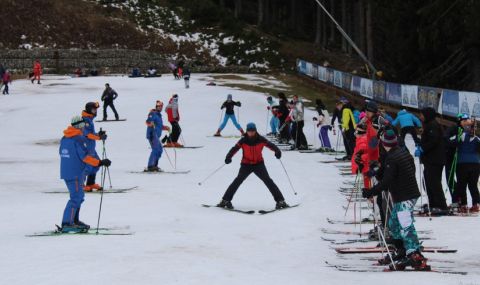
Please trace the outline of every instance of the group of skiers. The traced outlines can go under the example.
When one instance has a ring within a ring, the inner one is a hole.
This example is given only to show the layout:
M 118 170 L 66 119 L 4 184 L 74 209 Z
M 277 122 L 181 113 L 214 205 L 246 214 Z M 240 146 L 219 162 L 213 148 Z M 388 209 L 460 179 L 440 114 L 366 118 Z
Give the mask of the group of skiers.
M 0 66 L 0 90 L 2 87 L 4 88 L 2 92 L 3 95 L 9 95 L 9 85 L 12 81 L 12 78 L 9 70 L 5 68 L 1 63 Z

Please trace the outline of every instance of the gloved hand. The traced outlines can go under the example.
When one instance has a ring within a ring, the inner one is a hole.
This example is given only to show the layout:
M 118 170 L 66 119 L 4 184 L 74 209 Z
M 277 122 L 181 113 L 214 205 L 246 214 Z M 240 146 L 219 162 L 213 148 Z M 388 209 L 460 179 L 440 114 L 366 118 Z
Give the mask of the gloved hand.
M 333 130 L 334 130 L 332 126 L 330 125 L 328 128 L 330 131 Z M 334 133 L 335 135 L 335 130 Z
M 277 151 L 279 152 L 275 152 L 275 157 L 278 159 L 280 159 L 282 155 L 281 151 Z
M 238 107 L 241 107 L 241 102 L 236 102 L 238 103 Z
M 267 106 L 267 110 L 270 110 L 272 108 L 269 106 Z
M 233 160 L 229 157 L 226 157 L 225 160 L 225 164 L 230 164 L 232 161 Z
M 313 121 L 317 121 L 319 120 L 315 117 L 313 117 Z
M 368 198 L 366 199 L 373 197 L 372 191 L 366 188 L 362 188 L 362 197 L 364 198 Z
M 100 162 L 98 166 L 104 166 L 109 167 L 111 165 L 111 161 L 108 159 L 102 159 L 104 160 L 100 160 Z
M 423 154 L 423 150 L 421 146 L 417 146 L 415 151 L 414 153 L 415 157 L 419 157 Z
M 102 130 L 103 131 L 99 131 L 98 133 L 98 137 L 99 136 L 102 141 L 103 139 L 103 141 L 107 139 L 107 137 L 106 132 Z

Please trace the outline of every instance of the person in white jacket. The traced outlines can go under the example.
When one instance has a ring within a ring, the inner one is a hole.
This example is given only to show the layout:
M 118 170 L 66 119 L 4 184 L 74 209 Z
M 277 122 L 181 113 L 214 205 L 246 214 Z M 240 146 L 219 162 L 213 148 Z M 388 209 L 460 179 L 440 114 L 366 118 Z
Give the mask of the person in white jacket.
M 304 123 L 304 106 L 303 102 L 299 99 L 297 95 L 293 95 L 293 104 L 294 104 L 292 112 L 292 119 L 293 123 L 291 131 L 291 135 L 295 142 L 295 145 L 291 147 L 294 149 L 303 150 L 308 149 L 308 143 L 306 139 L 305 135 L 303 131 Z
M 318 116 L 313 118 L 314 121 L 317 121 L 317 125 L 320 129 L 319 133 L 319 137 L 321 144 L 321 150 L 324 151 L 333 151 L 329 138 L 328 134 L 329 130 L 332 130 L 332 126 L 330 124 L 330 116 L 324 104 L 321 99 L 316 99 L 316 111 L 318 112 Z

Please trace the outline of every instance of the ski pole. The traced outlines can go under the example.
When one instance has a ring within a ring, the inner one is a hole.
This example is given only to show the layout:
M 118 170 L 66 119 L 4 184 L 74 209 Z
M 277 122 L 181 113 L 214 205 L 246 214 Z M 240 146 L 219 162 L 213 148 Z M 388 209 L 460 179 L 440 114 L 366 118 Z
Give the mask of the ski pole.
M 335 158 L 337 158 L 338 152 L 338 148 L 339 144 L 340 134 L 337 134 L 337 138 L 335 150 Z M 335 126 L 332 127 L 335 128 Z M 335 131 L 335 129 L 332 130 Z
M 266 119 L 266 130 L 265 134 L 269 133 L 268 132 L 269 118 L 269 111 L 267 108 L 267 112 L 266 116 L 267 114 Z
M 396 267 L 392 256 L 387 243 L 386 242 L 385 238 L 383 233 L 378 225 L 377 226 L 377 232 L 380 239 L 381 237 L 381 240 L 380 240 L 383 244 L 385 248 L 390 259 L 391 263 L 393 266 L 394 270 L 396 270 Z M 374 206 L 374 216 L 375 224 L 377 224 L 377 218 L 375 208 Z M 377 197 L 374 199 L 378 199 L 378 195 Z
M 187 145 L 185 140 L 184 139 L 183 134 L 181 131 L 180 136 L 181 140 L 184 146 L 186 146 Z
M 295 196 L 296 194 L 297 196 L 297 193 L 294 188 L 290 178 L 286 169 L 281 159 L 279 159 L 279 160 L 286 175 L 292 190 Z
M 103 149 L 102 154 L 102 159 L 106 159 L 107 157 L 105 144 L 105 140 L 102 140 L 102 145 Z M 106 174 L 108 174 L 109 182 L 109 188 L 112 189 L 111 177 L 110 174 L 108 166 L 106 169 Z M 105 173 L 101 175 L 101 179 L 103 179 L 103 175 L 105 175 Z M 100 128 L 100 131 L 102 131 L 102 128 Z M 102 188 L 103 190 L 103 186 L 102 184 Z
M 165 147 L 164 149 L 165 153 L 170 164 L 175 171 L 176 171 L 176 168 L 172 162 L 168 153 Z
M 197 184 L 200 186 L 204 183 L 212 176 L 216 173 L 226 165 L 224 162 L 223 164 L 210 174 L 202 181 Z
M 101 214 L 102 207 L 103 201 L 103 197 L 104 191 L 103 189 L 101 192 L 101 197 L 100 201 L 98 217 L 97 222 L 97 226 L 96 233 L 98 236 L 99 230 L 99 226 Z M 101 183 L 102 189 L 104 188 L 105 180 L 106 176 L 105 173 L 108 169 L 108 167 L 107 166 L 103 166 L 102 173 L 102 181 Z
M 421 176 L 422 189 L 423 191 L 427 196 L 427 203 L 428 213 L 430 221 L 432 220 L 431 211 L 430 202 L 428 198 L 428 194 L 426 190 L 426 184 L 424 176 Z M 421 169 L 421 163 L 419 168 Z M 419 159 L 420 161 L 420 158 Z

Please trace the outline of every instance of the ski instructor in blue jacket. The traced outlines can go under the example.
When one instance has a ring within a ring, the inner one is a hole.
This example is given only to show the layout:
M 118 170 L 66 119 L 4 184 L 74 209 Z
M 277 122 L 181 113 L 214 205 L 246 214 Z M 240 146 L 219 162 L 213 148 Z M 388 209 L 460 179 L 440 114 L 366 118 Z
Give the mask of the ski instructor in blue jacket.
M 158 165 L 159 160 L 163 152 L 163 148 L 160 139 L 163 130 L 171 131 L 168 126 L 164 126 L 161 113 L 163 108 L 163 102 L 157 99 L 155 109 L 153 109 L 149 112 L 148 117 L 146 121 L 147 129 L 146 133 L 146 137 L 150 144 L 151 148 L 151 153 L 149 157 L 148 164 L 146 171 L 151 172 L 156 172 L 161 171 Z
M 70 198 L 67 204 L 63 215 L 61 231 L 65 233 L 72 232 L 87 232 L 90 226 L 80 221 L 79 216 L 81 205 L 84 200 L 83 184 L 88 174 L 92 173 L 93 168 L 103 166 L 108 167 L 111 165 L 111 161 L 107 159 L 99 160 L 95 158 L 93 154 L 89 153 L 87 146 L 87 140 L 83 133 L 86 124 L 84 119 L 79 116 L 74 116 L 71 121 L 71 125 L 64 131 L 64 135 L 60 143 L 59 153 L 61 158 L 60 167 L 61 178 L 65 181 L 70 194 Z

